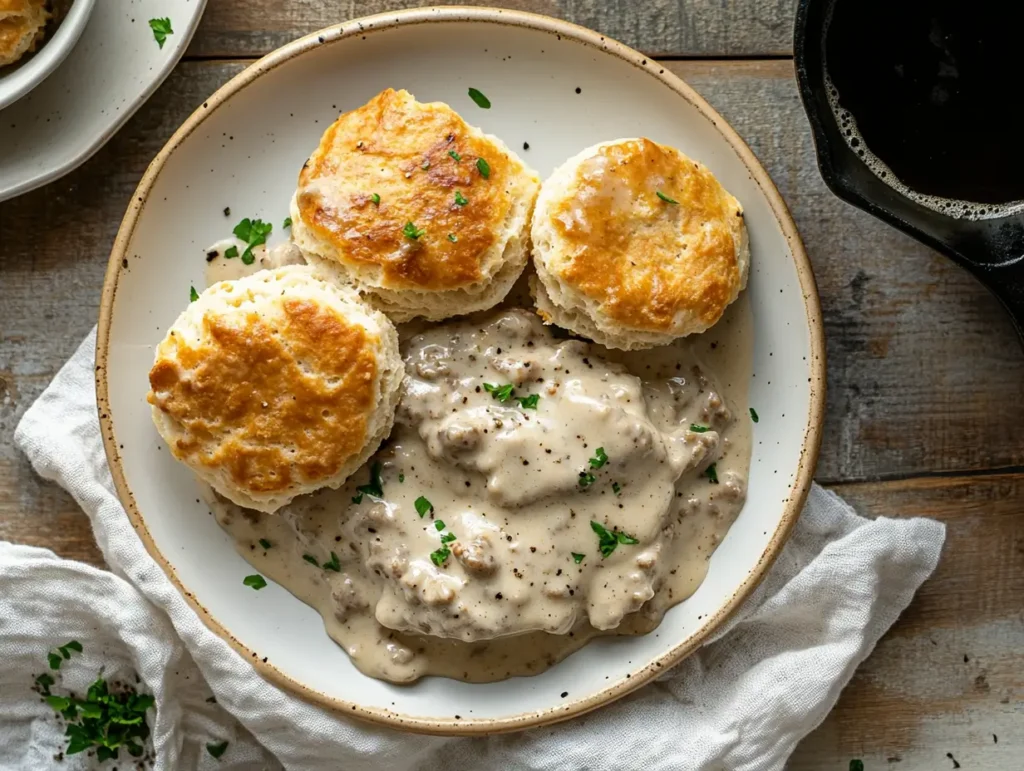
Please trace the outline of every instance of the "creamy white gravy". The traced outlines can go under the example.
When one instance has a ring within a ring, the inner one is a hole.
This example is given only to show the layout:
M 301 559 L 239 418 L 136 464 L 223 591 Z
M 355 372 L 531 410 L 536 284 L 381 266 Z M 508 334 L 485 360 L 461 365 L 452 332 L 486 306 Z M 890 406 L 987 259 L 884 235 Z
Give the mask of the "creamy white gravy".
M 366 675 L 406 683 L 430 674 L 481 682 L 539 673 L 599 634 L 637 634 L 652 631 L 668 608 L 692 595 L 705 576 L 709 557 L 744 504 L 750 452 L 750 423 L 745 396 L 752 358 L 750 313 L 744 296 L 707 334 L 660 349 L 624 354 L 575 340 L 558 339 L 530 312 L 510 308 L 449 323 L 403 329 L 407 377 L 394 431 L 381 450 L 338 491 L 326 490 L 298 499 L 272 516 L 249 511 L 210 494 L 211 509 L 249 563 L 321 612 L 328 632 Z M 256 260 L 293 260 L 295 254 L 279 246 Z M 234 270 L 243 270 L 240 261 L 216 258 Z M 379 468 L 380 491 L 373 490 L 373 467 Z M 215 280 L 238 277 L 221 271 Z

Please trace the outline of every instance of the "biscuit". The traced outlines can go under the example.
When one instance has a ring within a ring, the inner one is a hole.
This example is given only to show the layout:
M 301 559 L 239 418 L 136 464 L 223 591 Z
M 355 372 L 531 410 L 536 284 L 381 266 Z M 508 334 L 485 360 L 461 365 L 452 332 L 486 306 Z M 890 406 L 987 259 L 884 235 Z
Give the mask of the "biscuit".
M 0 0 L 0 67 L 15 63 L 27 53 L 33 52 L 45 33 L 45 26 L 51 15 L 47 9 L 45 0 Z
M 489 308 L 502 301 L 528 262 L 529 222 L 540 179 L 502 141 L 470 126 L 445 103 L 419 103 L 407 92 L 387 89 L 361 107 L 341 115 L 326 132 L 301 172 L 291 207 L 292 238 L 313 262 L 333 269 L 396 322 L 419 317 L 436 320 Z
M 358 295 L 322 279 L 309 266 L 290 266 L 211 286 L 181 314 L 159 346 L 149 376 L 153 420 L 171 452 L 222 495 L 241 506 L 271 513 L 295 497 L 325 487 L 337 488 L 368 459 L 391 430 L 404 370 L 396 331 L 388 319 L 359 300 Z
M 532 224 L 533 256 L 537 274 L 531 284 L 539 314 L 548 321 L 612 348 L 635 349 L 670 343 L 675 338 L 704 331 L 715 323 L 746 284 L 749 267 L 749 246 L 742 208 L 706 168 L 675 149 L 643 138 L 610 141 L 588 148 L 559 167 L 542 185 Z

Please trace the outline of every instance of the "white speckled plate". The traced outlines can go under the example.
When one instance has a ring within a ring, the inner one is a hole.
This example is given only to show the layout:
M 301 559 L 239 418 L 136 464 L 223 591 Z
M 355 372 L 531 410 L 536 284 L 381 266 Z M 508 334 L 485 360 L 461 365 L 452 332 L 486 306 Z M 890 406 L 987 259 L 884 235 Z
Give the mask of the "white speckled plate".
M 0 201 L 37 188 L 73 170 L 100 149 L 157 88 L 183 54 L 203 12 L 207 0 L 96 0 L 94 10 L 77 44 L 60 66 L 27 95 L 0 112 Z M 157 45 L 147 20 L 158 17 L 171 19 L 174 34 L 168 36 L 162 49 Z
M 450 8 L 415 10 L 348 22 L 296 41 L 253 65 L 218 91 L 177 132 L 147 172 L 123 221 L 108 268 L 99 328 L 97 385 L 104 439 L 118 491 L 143 542 L 210 628 L 230 642 L 267 679 L 321 705 L 377 722 L 426 732 L 462 734 L 509 730 L 561 720 L 607 703 L 648 681 L 696 648 L 749 595 L 778 553 L 800 512 L 817 456 L 824 399 L 824 353 L 820 311 L 811 270 L 788 212 L 764 170 L 728 125 L 685 84 L 642 55 L 586 30 L 544 17 L 486 9 Z M 445 100 L 475 123 L 523 151 L 527 160 L 545 176 L 563 159 L 600 140 L 644 134 L 704 161 L 744 206 L 754 255 L 749 290 L 756 330 L 754 374 L 749 400 L 758 410 L 747 505 L 711 560 L 709 576 L 693 597 L 669 611 L 660 627 L 647 636 L 598 639 L 541 675 L 480 685 L 433 677 L 403 687 L 363 676 L 328 636 L 317 613 L 274 584 L 255 594 L 240 581 L 251 570 L 197 499 L 195 479 L 160 446 L 145 399 L 154 347 L 187 302 L 190 286 L 203 284 L 205 246 L 227 235 L 240 216 L 258 216 L 278 224 L 286 215 L 299 169 L 339 111 L 355 107 L 386 87 L 407 88 L 423 101 Z M 494 107 L 477 109 L 466 93 L 470 86 L 483 90 Z

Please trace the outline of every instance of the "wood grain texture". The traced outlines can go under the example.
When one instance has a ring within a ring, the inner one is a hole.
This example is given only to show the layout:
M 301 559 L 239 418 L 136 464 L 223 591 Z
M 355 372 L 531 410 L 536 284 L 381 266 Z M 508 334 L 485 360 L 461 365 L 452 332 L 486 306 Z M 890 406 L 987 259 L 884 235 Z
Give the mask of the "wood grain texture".
M 555 17 L 588 27 L 654 56 L 716 57 L 786 55 L 792 51 L 794 0 L 648 0 L 641 5 L 632 0 L 493 0 L 487 1 L 449 0 L 448 5 L 484 5 L 532 12 Z M 302 35 L 358 17 L 429 4 L 415 0 L 349 0 L 340 3 L 323 0 L 254 0 L 245 3 L 210 0 L 207 11 L 187 54 L 200 57 L 257 57 Z
M 1019 603 L 1024 589 L 1024 474 L 965 476 L 864 483 L 871 480 L 1024 466 L 1023 356 L 998 304 L 970 277 L 926 248 L 833 198 L 820 181 L 788 61 L 760 62 L 676 62 L 668 64 L 724 113 L 763 161 L 794 212 L 818 275 L 829 341 L 829 402 L 819 479 L 846 482 L 835 489 L 870 515 L 935 516 L 949 525 L 949 540 L 938 572 L 855 677 L 833 714 L 799 748 L 790 766 L 799 771 L 845 770 L 851 757 L 864 757 L 868 769 L 928 770 L 953 768 L 945 753 L 950 751 L 966 768 L 1018 768 L 1024 693 L 1024 628 Z M 13 430 L 20 416 L 95 322 L 106 258 L 124 208 L 146 165 L 180 122 L 216 88 L 245 65 L 230 61 L 186 62 L 107 147 L 78 171 L 43 189 L 0 205 L 0 539 L 46 546 L 66 556 L 102 565 L 86 519 L 66 493 L 38 479 L 13 446 Z M 206 26 L 220 13 L 260 28 L 272 28 L 255 13 L 232 10 L 236 4 L 213 0 Z M 314 4 L 291 3 L 292 13 Z

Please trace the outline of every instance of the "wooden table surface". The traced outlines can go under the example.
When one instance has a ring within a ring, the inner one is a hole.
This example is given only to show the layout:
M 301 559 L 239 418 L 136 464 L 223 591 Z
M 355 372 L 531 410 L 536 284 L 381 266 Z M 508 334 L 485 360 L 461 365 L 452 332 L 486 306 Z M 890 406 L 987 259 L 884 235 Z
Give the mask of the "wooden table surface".
M 791 769 L 847 769 L 851 758 L 863 758 L 866 769 L 955 769 L 1020 769 L 1024 762 L 1024 355 L 1000 306 L 975 280 L 929 249 L 832 197 L 818 177 L 809 130 L 798 99 L 791 56 L 794 0 L 513 0 L 502 5 L 557 16 L 598 30 L 662 59 L 724 114 L 764 163 L 795 215 L 815 270 L 824 310 L 829 360 L 827 424 L 816 478 L 869 516 L 931 516 L 946 523 L 949 537 L 938 570 L 856 674 L 832 714 L 795 750 Z M 105 148 L 78 170 L 46 187 L 0 205 L 0 539 L 49 547 L 61 555 L 102 566 L 86 517 L 64 491 L 37 478 L 12 443 L 17 421 L 96 321 L 105 262 L 123 211 L 143 170 L 175 128 L 205 97 L 255 58 L 303 33 L 355 16 L 412 5 L 388 0 L 333 2 L 325 0 L 212 0 L 188 54 L 165 84 Z

